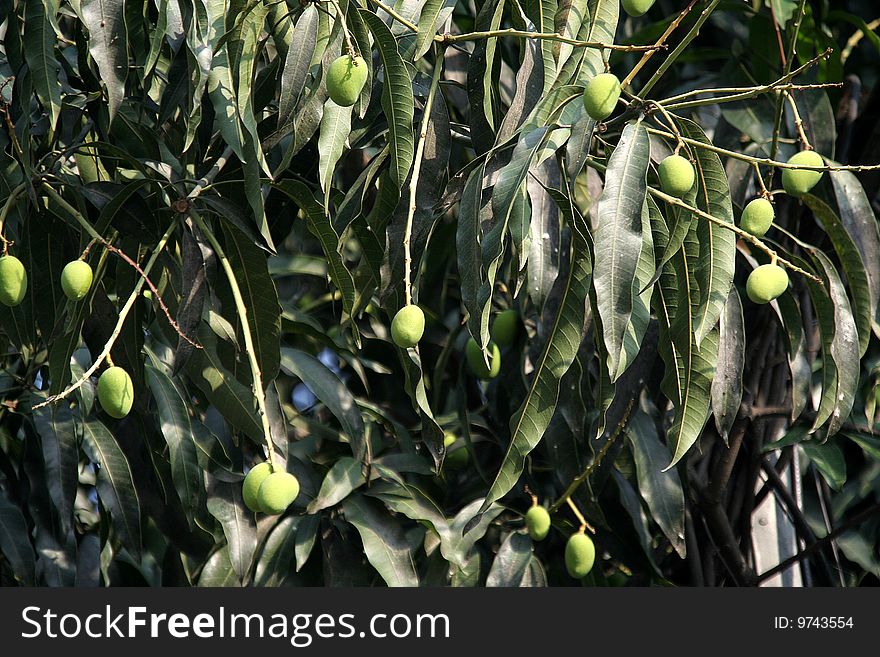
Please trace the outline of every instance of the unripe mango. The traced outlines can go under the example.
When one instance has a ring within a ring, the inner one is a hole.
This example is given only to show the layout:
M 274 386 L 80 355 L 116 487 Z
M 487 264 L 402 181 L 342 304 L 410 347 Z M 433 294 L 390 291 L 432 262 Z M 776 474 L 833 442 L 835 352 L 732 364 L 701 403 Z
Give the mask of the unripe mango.
M 775 299 L 785 292 L 789 284 L 789 278 L 784 268 L 774 264 L 764 264 L 752 271 L 747 280 L 746 290 L 748 296 L 754 303 L 765 304 Z
M 501 347 L 508 347 L 515 341 L 518 333 L 520 324 L 519 315 L 515 309 L 508 309 L 498 314 L 493 323 L 490 333 L 492 340 Z
M 265 480 L 272 472 L 272 468 L 270 462 L 262 462 L 252 468 L 245 477 L 242 487 L 242 495 L 246 506 L 253 512 L 262 512 L 258 499 L 258 494 L 260 487 Z
M 93 271 L 89 264 L 82 260 L 75 260 L 67 264 L 62 271 L 61 278 L 61 286 L 64 293 L 67 297 L 73 301 L 78 301 L 84 298 L 91 287 L 93 279 Z
M 541 541 L 548 535 L 551 525 L 551 518 L 549 513 L 545 507 L 535 504 L 526 512 L 525 521 L 529 536 L 535 541 Z
M 655 0 L 621 0 L 621 4 L 625 12 L 632 17 L 639 17 L 645 14 L 654 4 Z
M 13 256 L 7 255 L 0 257 L 0 303 L 8 307 L 13 307 L 19 305 L 23 299 L 26 293 L 28 280 L 26 271 L 20 260 Z
M 443 465 L 452 469 L 462 469 L 469 463 L 469 453 L 467 447 L 463 445 L 453 451 L 451 448 L 458 440 L 456 435 L 447 430 L 444 434 L 444 446 L 447 450 Z
M 582 532 L 579 532 L 572 535 L 567 542 L 565 550 L 565 562 L 568 573 L 573 577 L 579 579 L 585 577 L 592 569 L 595 559 L 595 548 L 593 543 L 589 536 Z
M 764 235 L 769 229 L 775 217 L 775 212 L 773 206 L 767 199 L 761 198 L 757 198 L 748 203 L 743 211 L 740 222 L 740 227 L 755 236 L 760 237 Z
M 484 361 L 482 352 L 476 341 L 471 337 L 466 346 L 466 359 L 471 370 L 478 378 L 485 379 L 495 378 L 500 371 L 501 365 L 501 356 L 499 347 L 494 342 L 490 342 L 488 346 L 490 357 L 490 362 L 488 367 Z
M 596 121 L 602 121 L 611 115 L 615 109 L 621 92 L 620 81 L 616 76 L 610 73 L 602 73 L 594 77 L 587 83 L 583 95 L 583 104 L 588 115 Z
M 414 347 L 419 341 L 423 335 L 425 326 L 425 319 L 424 314 L 420 307 L 416 305 L 407 305 L 400 309 L 392 320 L 391 329 L 392 338 L 395 344 L 402 348 L 407 348 Z
M 822 171 L 790 169 L 784 169 L 782 175 L 782 183 L 785 190 L 789 195 L 799 197 L 809 192 L 819 182 L 823 175 Z M 819 154 L 811 150 L 798 152 L 788 160 L 789 164 L 812 166 L 824 166 L 824 160 Z
M 283 513 L 292 503 L 298 495 L 300 487 L 297 477 L 287 472 L 277 471 L 269 474 L 264 480 L 258 489 L 257 503 L 262 511 L 270 515 L 277 515 Z
M 107 368 L 99 377 L 97 390 L 100 404 L 106 413 L 116 419 L 121 419 L 127 416 L 131 409 L 134 399 L 133 383 L 127 371 L 120 367 L 114 367 Z
M 661 161 L 658 170 L 662 191 L 677 198 L 681 198 L 693 187 L 695 180 L 695 173 L 694 168 L 690 161 L 679 155 L 670 155 Z
M 359 56 L 352 57 L 351 55 L 345 54 L 333 61 L 328 69 L 326 83 L 328 94 L 337 105 L 348 107 L 354 105 L 362 92 L 368 76 L 368 70 L 365 60 Z

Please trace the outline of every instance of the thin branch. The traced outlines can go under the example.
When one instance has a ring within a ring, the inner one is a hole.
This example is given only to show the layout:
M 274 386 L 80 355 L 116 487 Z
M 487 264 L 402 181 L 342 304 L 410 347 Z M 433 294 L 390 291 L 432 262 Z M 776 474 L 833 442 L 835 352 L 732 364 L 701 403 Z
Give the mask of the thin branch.
M 189 214 L 210 243 L 220 262 L 230 286 L 244 337 L 245 347 L 252 375 L 254 395 L 257 401 L 258 408 L 268 452 L 267 456 L 272 467 L 275 466 L 273 445 L 261 374 L 248 318 L 248 312 L 232 267 L 222 247 L 217 239 L 199 214 L 194 209 L 190 209 Z
M 669 37 L 677 28 L 693 8 L 698 0 L 691 0 L 684 10 L 670 23 L 666 30 L 654 44 L 656 48 L 645 53 L 640 60 L 621 83 L 622 88 L 629 85 L 641 69 L 646 65 L 658 48 L 664 45 Z
M 800 0 L 799 4 L 796 10 L 787 54 L 780 52 L 784 65 L 783 75 L 788 74 L 791 70 L 796 52 L 796 44 L 801 22 L 805 12 L 806 0 Z M 780 95 L 777 99 L 775 111 L 774 126 L 770 154 L 770 158 L 775 158 L 777 153 L 783 118 L 784 99 Z M 771 183 L 772 181 L 772 171 L 771 173 Z
M 790 270 L 799 274 L 821 285 L 822 281 L 813 274 L 802 269 L 781 256 L 757 237 L 733 224 L 713 216 L 674 197 L 652 187 L 648 187 L 648 192 L 672 205 L 680 207 L 717 225 L 735 233 L 744 240 L 750 242 L 763 251 L 773 260 Z M 685 139 L 686 143 L 690 141 Z
M 578 47 L 627 52 L 644 52 L 653 51 L 664 48 L 664 46 L 648 45 L 631 45 L 609 44 L 596 41 L 583 41 L 566 37 L 557 33 L 530 32 L 509 28 L 496 30 L 480 31 L 462 34 L 452 34 L 448 33 L 435 35 L 434 40 L 443 43 L 451 43 L 501 37 L 509 37 L 555 41 Z
M 184 334 L 178 323 L 172 316 L 169 310 L 157 288 L 142 268 L 131 258 L 123 251 L 101 237 L 97 241 L 109 251 L 113 253 L 136 270 L 139 275 L 143 278 L 153 295 L 170 325 L 181 338 L 192 346 L 198 349 L 202 349 L 202 346 Z
M 750 99 L 769 92 L 789 88 L 813 89 L 840 86 L 842 83 L 836 83 L 801 85 L 790 84 L 793 79 L 819 62 L 828 58 L 833 51 L 829 48 L 796 69 L 789 71 L 773 82 L 768 84 L 751 87 L 725 87 L 713 89 L 699 89 L 686 92 L 658 101 L 669 109 L 679 109 L 701 105 L 734 102 Z M 701 95 L 707 93 L 729 93 L 733 95 L 721 98 L 697 100 L 686 102 L 680 102 L 694 95 Z
M 329 0 L 337 12 L 337 16 L 340 21 L 346 43 L 347 51 L 350 57 L 354 58 L 356 54 L 348 27 L 346 21 L 344 13 L 336 0 Z
M 198 197 L 214 180 L 235 152 L 232 148 L 228 146 L 220 156 L 212 167 L 202 178 L 198 180 L 195 186 L 186 197 L 191 201 Z
M 591 462 L 582 473 L 577 476 L 569 485 L 561 497 L 552 504 L 549 508 L 550 513 L 554 512 L 572 496 L 577 489 L 599 466 L 615 441 L 624 431 L 636 402 L 636 398 L 631 398 L 620 421 L 613 432 Z
M 721 0 L 711 0 L 707 7 L 702 10 L 697 20 L 688 33 L 665 60 L 639 93 L 640 96 L 646 97 L 651 90 L 691 42 L 699 33 L 700 29 L 719 3 Z
M 33 407 L 37 409 L 65 398 L 84 384 L 94 374 L 109 355 L 112 348 L 121 333 L 128 315 L 139 295 L 145 283 L 146 276 L 152 269 L 166 245 L 176 226 L 176 222 L 171 222 L 156 246 L 151 256 L 143 268 L 144 276 L 139 279 L 126 302 L 120 311 L 117 322 L 111 334 L 102 351 L 90 366 L 79 379 L 59 394 L 51 396 Z
M 202 347 L 185 335 L 171 314 L 169 309 L 162 299 L 156 287 L 144 271 L 129 256 L 106 240 L 97 232 L 80 212 L 70 204 L 48 183 L 44 181 L 40 186 L 49 196 L 79 223 L 82 228 L 89 234 L 93 242 L 99 243 L 134 268 L 145 281 L 157 300 L 161 309 L 169 323 L 179 336 L 194 347 L 201 349 Z
M 686 144 L 714 152 L 724 156 L 750 163 L 779 168 L 819 171 L 851 171 L 855 172 L 864 171 L 880 170 L 880 164 L 866 165 L 823 165 L 819 166 L 795 164 L 780 161 L 769 158 L 759 158 L 732 151 L 710 144 L 688 138 L 682 136 L 682 141 Z M 648 132 L 671 139 L 675 139 L 675 135 L 669 132 L 647 127 Z
M 789 91 L 782 91 L 792 110 L 794 121 L 801 143 L 806 150 L 814 150 L 804 130 L 803 120 L 802 119 L 793 96 Z
M 579 531 L 583 532 L 585 529 L 589 529 L 594 534 L 596 533 L 595 529 L 588 523 L 583 515 L 571 498 L 570 497 L 565 500 L 568 505 L 579 522 Z
M 14 206 L 18 197 L 27 190 L 27 183 L 21 183 L 11 191 L 5 202 L 3 207 L 0 211 L 0 241 L 2 241 L 2 255 L 6 257 L 9 247 L 14 243 L 6 239 L 3 229 L 4 225 L 9 213 Z

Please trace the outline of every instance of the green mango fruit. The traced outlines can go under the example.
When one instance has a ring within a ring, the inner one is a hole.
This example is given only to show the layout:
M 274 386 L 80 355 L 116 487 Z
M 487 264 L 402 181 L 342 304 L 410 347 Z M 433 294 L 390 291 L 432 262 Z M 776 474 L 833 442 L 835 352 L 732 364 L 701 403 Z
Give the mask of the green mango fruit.
M 588 115 L 596 121 L 601 121 L 609 117 L 615 110 L 621 92 L 620 81 L 616 76 L 610 73 L 602 73 L 594 77 L 587 83 L 583 95 L 583 104 Z
M 799 197 L 807 193 L 819 182 L 823 175 L 822 171 L 790 169 L 783 169 L 782 176 L 783 187 L 789 195 Z M 824 160 L 819 154 L 811 150 L 798 152 L 788 160 L 789 164 L 812 166 L 825 166 Z
M 549 513 L 545 507 L 535 504 L 526 512 L 525 521 L 529 536 L 535 541 L 541 541 L 547 536 L 551 527 L 551 518 Z
M 90 289 L 93 281 L 93 271 L 89 264 L 82 260 L 75 260 L 67 264 L 62 271 L 61 278 L 61 286 L 64 293 L 67 297 L 73 301 L 78 301 L 84 298 Z
M 658 170 L 662 191 L 671 196 L 681 199 L 693 187 L 695 180 L 695 173 L 694 168 L 690 161 L 679 155 L 670 155 L 661 161 Z
M 121 419 L 127 416 L 132 407 L 134 399 L 133 383 L 127 371 L 120 367 L 113 366 L 107 369 L 99 376 L 97 391 L 100 404 L 106 413 L 116 419 Z
M 766 264 L 758 267 L 751 272 L 747 280 L 746 289 L 748 297 L 756 304 L 765 304 L 775 299 L 785 292 L 789 284 L 789 278 L 784 268 L 774 264 Z
M 414 347 L 423 336 L 425 325 L 425 319 L 424 314 L 420 307 L 416 305 L 407 305 L 400 309 L 393 318 L 391 326 L 392 341 L 401 348 L 407 348 Z
M 466 446 L 462 445 L 455 449 L 451 449 L 458 439 L 455 434 L 449 431 L 444 431 L 444 447 L 447 449 L 444 461 L 444 467 L 448 467 L 452 469 L 462 469 L 467 466 L 470 457 L 469 452 Z
M 264 513 L 271 515 L 277 515 L 282 513 L 291 505 L 298 495 L 300 487 L 297 477 L 287 472 L 277 471 L 269 474 L 260 485 L 257 496 L 257 504 Z
M 265 480 L 273 471 L 270 462 L 262 462 L 253 467 L 247 474 L 244 480 L 242 488 L 242 495 L 246 506 L 255 513 L 263 511 L 259 504 L 258 495 L 259 490 L 262 484 Z
M 568 540 L 565 549 L 565 561 L 567 570 L 570 575 L 575 578 L 580 579 L 586 576 L 591 570 L 594 564 L 595 558 L 595 548 L 593 542 L 589 536 L 582 532 L 574 533 Z
M 327 71 L 326 85 L 329 97 L 339 106 L 346 107 L 353 106 L 360 96 L 368 77 L 368 70 L 365 60 L 359 56 L 352 57 L 346 54 L 341 56 L 333 61 Z
M 493 323 L 490 333 L 492 340 L 501 347 L 508 347 L 514 343 L 518 335 L 520 324 L 519 313 L 514 309 L 508 309 L 498 314 Z
M 775 217 L 775 212 L 773 206 L 767 199 L 761 198 L 757 198 L 748 203 L 744 209 L 740 221 L 740 227 L 744 230 L 757 237 L 762 237 L 769 229 Z
M 625 12 L 632 17 L 639 17 L 645 14 L 654 4 L 655 0 L 621 0 L 621 4 Z
M 482 352 L 476 341 L 471 336 L 466 346 L 466 360 L 471 370 L 478 378 L 485 379 L 491 379 L 496 377 L 500 371 L 501 365 L 501 356 L 499 346 L 491 341 L 488 346 L 490 357 L 490 363 L 488 367 L 484 361 Z
M 13 307 L 19 305 L 23 299 L 26 293 L 28 280 L 26 271 L 20 260 L 13 256 L 7 255 L 0 257 L 0 303 L 8 307 Z

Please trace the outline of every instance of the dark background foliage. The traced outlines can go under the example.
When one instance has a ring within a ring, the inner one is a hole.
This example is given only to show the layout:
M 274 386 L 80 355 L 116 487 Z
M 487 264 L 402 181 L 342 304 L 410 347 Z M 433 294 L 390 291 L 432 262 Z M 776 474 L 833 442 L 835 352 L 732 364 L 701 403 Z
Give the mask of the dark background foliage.
M 875 585 L 880 574 L 880 440 L 874 434 L 880 378 L 877 320 L 880 250 L 876 219 L 880 170 L 835 171 L 803 201 L 776 194 L 777 221 L 767 243 L 823 283 L 792 273 L 792 288 L 773 306 L 755 306 L 742 293 L 748 273 L 767 254 L 695 214 L 634 188 L 626 191 L 645 212 L 628 282 L 637 311 L 623 313 L 594 282 L 612 257 L 599 227 L 619 225 L 599 200 L 606 184 L 634 166 L 619 144 L 638 139 L 649 186 L 656 186 L 656 164 L 675 142 L 635 126 L 668 129 L 638 101 L 596 133 L 579 100 L 584 83 L 608 63 L 622 80 L 644 53 L 572 47 L 549 40 L 506 38 L 434 41 L 432 36 L 509 28 L 622 45 L 654 44 L 686 3 L 659 0 L 644 18 L 618 17 L 617 0 L 401 1 L 393 5 L 417 34 L 370 2 L 339 1 L 357 48 L 368 60 L 371 76 L 359 101 L 347 111 L 328 101 L 324 73 L 346 42 L 332 4 L 230 0 L 0 0 L 2 111 L 0 192 L 4 235 L 29 272 L 30 287 L 22 306 L 0 309 L 0 581 L 4 585 L 516 586 L 625 585 Z M 848 165 L 880 163 L 880 39 L 873 0 L 701 0 L 631 81 L 638 100 L 665 99 L 696 89 L 766 86 L 831 47 L 831 54 L 798 76 L 798 84 L 844 83 L 794 93 L 810 143 L 830 161 Z M 741 101 L 676 109 L 675 126 L 686 137 L 754 158 L 786 159 L 798 149 L 795 119 L 777 92 Z M 253 516 L 241 502 L 241 479 L 266 453 L 241 317 L 247 317 L 276 456 L 301 481 L 301 495 L 283 517 Z M 688 205 L 731 222 L 759 191 L 751 162 L 693 146 L 702 178 Z M 112 340 L 111 360 L 132 374 L 137 401 L 129 417 L 114 421 L 96 404 L 94 376 L 59 402 L 34 408 L 81 377 Z M 469 373 L 462 354 L 470 334 L 485 344 L 494 313 L 514 307 L 524 324 L 515 344 L 504 349 L 501 375 L 486 384 Z M 414 162 L 419 170 L 411 221 L 413 294 L 429 319 L 418 350 L 400 350 L 389 340 L 389 320 L 404 302 L 405 232 Z M 59 271 L 93 241 L 87 226 L 149 271 L 152 291 L 130 264 L 98 243 L 88 251 L 96 282 L 83 303 L 62 296 Z M 563 561 L 565 541 L 580 523 L 564 501 L 568 495 L 595 531 L 598 564 L 582 583 L 568 576 Z M 529 490 L 553 510 L 553 531 L 536 544 L 522 531 Z M 620 317 L 632 336 L 613 384 L 608 366 L 609 321 Z M 468 455 L 464 468 L 445 463 L 444 429 Z M 693 306 L 703 325 L 681 323 L 674 310 Z M 773 566 L 792 554 L 798 566 L 773 579 Z M 760 167 L 769 188 L 779 190 L 779 171 Z M 683 348 L 694 362 L 675 367 Z

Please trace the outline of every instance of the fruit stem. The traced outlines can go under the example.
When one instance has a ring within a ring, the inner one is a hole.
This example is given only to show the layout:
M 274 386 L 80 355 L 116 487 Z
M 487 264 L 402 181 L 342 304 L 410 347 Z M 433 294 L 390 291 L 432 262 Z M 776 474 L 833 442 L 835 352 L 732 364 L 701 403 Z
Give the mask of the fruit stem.
M 880 170 L 880 164 L 864 165 L 826 165 L 818 166 L 795 164 L 780 161 L 769 158 L 759 158 L 732 151 L 710 144 L 691 139 L 687 137 L 682 137 L 682 141 L 687 145 L 705 149 L 727 157 L 743 161 L 777 168 L 822 171 L 849 171 L 854 172 Z M 674 140 L 675 135 L 664 130 L 647 127 L 648 132 Z
M 120 311 L 117 322 L 111 334 L 102 351 L 90 366 L 77 381 L 60 393 L 49 397 L 42 402 L 34 406 L 34 410 L 65 398 L 85 383 L 108 357 L 113 346 L 120 335 L 128 315 L 139 295 L 145 282 L 145 278 L 140 278 L 126 302 Z M 154 266 L 176 227 L 176 222 L 171 222 L 156 246 L 152 254 L 143 269 L 144 273 L 148 274 Z
M 201 349 L 202 347 L 183 333 L 164 302 L 157 288 L 138 264 L 123 251 L 114 246 L 99 234 L 94 229 L 78 210 L 71 205 L 47 182 L 43 182 L 41 186 L 52 199 L 77 221 L 92 238 L 92 243 L 96 242 L 101 244 L 104 248 L 113 253 L 133 268 L 144 280 L 154 295 L 169 324 L 181 338 L 195 348 Z M 84 259 L 92 245 L 91 243 L 80 258 Z
M 580 523 L 578 530 L 578 533 L 583 534 L 587 528 L 595 535 L 596 531 L 586 520 L 574 502 L 569 497 L 565 500 Z
M 777 258 L 778 262 L 791 271 L 798 273 L 822 286 L 823 282 L 819 278 L 781 257 L 771 248 L 757 237 L 733 224 L 713 216 L 680 200 L 652 187 L 648 187 L 648 192 L 660 199 L 684 209 L 736 234 L 744 240 L 750 242 L 763 251 L 771 258 Z
M 804 129 L 803 121 L 799 112 L 795 101 L 793 95 L 790 91 L 782 91 L 791 108 L 793 115 L 795 125 L 798 132 L 799 138 L 805 150 L 814 150 L 808 139 Z
M 761 196 L 767 200 L 772 201 L 773 197 L 772 193 L 768 189 L 765 184 L 761 173 L 760 166 L 756 163 L 752 163 L 752 165 L 755 170 L 758 183 L 761 189 Z
M 552 513 L 559 509 L 563 503 L 567 503 L 577 489 L 599 466 L 615 441 L 622 433 L 628 422 L 636 402 L 635 398 L 631 398 L 625 410 L 621 419 L 610 436 L 591 462 L 582 473 L 577 476 L 569 485 L 563 495 L 550 506 L 548 510 Z
M 795 10 L 787 53 L 782 51 L 782 47 L 780 42 L 780 56 L 783 63 L 783 75 L 788 74 L 791 70 L 795 58 L 797 41 L 801 23 L 805 12 L 806 0 L 800 0 L 797 9 Z M 777 154 L 784 116 L 784 94 L 777 94 L 775 110 L 774 125 L 770 151 L 770 157 L 775 158 Z M 771 186 L 775 169 L 771 169 L 770 176 Z
M 265 396 L 259 364 L 256 358 L 256 351 L 247 314 L 247 309 L 232 267 L 221 245 L 197 211 L 190 209 L 189 214 L 210 243 L 222 266 L 230 286 L 244 337 L 246 354 L 247 354 L 252 376 L 254 393 L 257 403 L 267 449 L 270 466 L 274 470 L 275 466 L 274 451 L 268 414 L 266 408 Z
M 679 131 L 672 116 L 670 114 L 662 105 L 655 101 L 651 100 L 646 103 L 651 107 L 656 108 L 663 116 L 668 124 L 676 140 L 676 146 L 673 154 L 678 155 L 680 151 L 684 146 L 684 142 L 682 140 L 682 136 Z M 657 119 L 656 117 L 653 117 L 658 124 L 663 125 Z
M 414 157 L 414 164 L 409 184 L 409 204 L 403 240 L 404 256 L 404 286 L 406 305 L 410 305 L 412 301 L 411 278 L 412 261 L 411 248 L 411 241 L 413 222 L 417 204 L 417 188 L 420 174 L 423 155 L 434 102 L 443 67 L 445 55 L 445 48 L 435 47 L 436 60 L 431 85 L 424 109 L 420 128 L 419 139 Z
M 109 367 L 114 367 L 114 363 L 110 353 L 108 352 L 104 359 Z
M 337 16 L 340 21 L 346 43 L 347 52 L 350 58 L 354 59 L 357 54 L 352 41 L 350 33 L 348 29 L 344 13 L 336 0 L 329 0 L 337 12 Z
M 5 256 L 8 254 L 8 248 L 14 243 L 6 239 L 3 233 L 3 229 L 7 217 L 17 199 L 27 188 L 27 183 L 21 183 L 11 191 L 4 204 L 2 210 L 0 210 L 0 241 L 2 241 L 2 255 Z
M 654 44 L 658 49 L 664 45 L 669 36 L 673 33 L 696 4 L 697 0 L 691 0 L 687 7 L 672 21 L 666 30 Z M 638 73 L 647 63 L 656 51 L 656 49 L 646 52 L 635 66 L 621 83 L 622 88 L 628 86 Z

